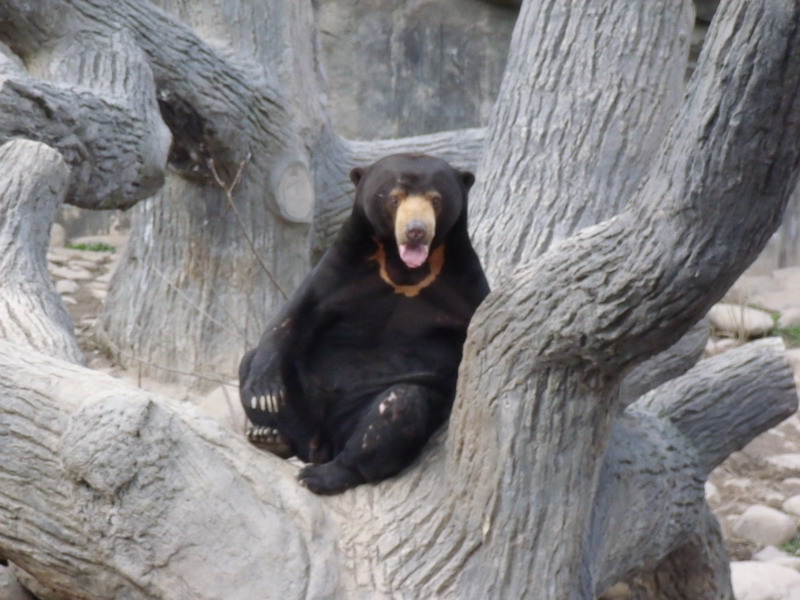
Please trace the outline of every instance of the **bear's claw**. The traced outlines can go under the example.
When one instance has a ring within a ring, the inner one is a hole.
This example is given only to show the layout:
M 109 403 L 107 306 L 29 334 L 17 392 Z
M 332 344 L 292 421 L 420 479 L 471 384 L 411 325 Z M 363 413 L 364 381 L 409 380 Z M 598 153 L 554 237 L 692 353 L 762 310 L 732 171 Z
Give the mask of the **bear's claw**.
M 266 450 L 283 458 L 287 458 L 293 455 L 289 444 L 277 429 L 271 427 L 259 426 L 250 426 L 246 434 L 249 442 L 261 449 Z
M 282 409 L 285 403 L 285 396 L 282 390 L 278 390 L 275 394 L 253 395 L 250 402 L 250 405 L 253 410 L 260 410 L 264 412 L 277 413 Z

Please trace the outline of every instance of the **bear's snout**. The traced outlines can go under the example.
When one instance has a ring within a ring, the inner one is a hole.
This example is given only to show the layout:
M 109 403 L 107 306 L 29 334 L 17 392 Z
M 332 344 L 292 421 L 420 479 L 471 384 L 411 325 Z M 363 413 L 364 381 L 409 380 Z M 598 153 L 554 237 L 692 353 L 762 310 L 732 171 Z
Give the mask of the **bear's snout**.
M 427 225 L 421 220 L 415 219 L 408 223 L 406 227 L 405 237 L 408 243 L 412 245 L 417 245 L 425 242 L 428 234 Z

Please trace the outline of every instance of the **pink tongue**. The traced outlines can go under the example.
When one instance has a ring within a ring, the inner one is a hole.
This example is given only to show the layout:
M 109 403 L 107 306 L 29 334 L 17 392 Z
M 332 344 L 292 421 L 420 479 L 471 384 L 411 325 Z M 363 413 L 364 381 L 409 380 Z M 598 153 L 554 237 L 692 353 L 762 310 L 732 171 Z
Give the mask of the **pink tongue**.
M 410 246 L 406 244 L 401 244 L 399 247 L 401 260 L 410 268 L 417 268 L 424 264 L 428 256 L 429 248 L 427 244 L 422 244 L 414 246 Z

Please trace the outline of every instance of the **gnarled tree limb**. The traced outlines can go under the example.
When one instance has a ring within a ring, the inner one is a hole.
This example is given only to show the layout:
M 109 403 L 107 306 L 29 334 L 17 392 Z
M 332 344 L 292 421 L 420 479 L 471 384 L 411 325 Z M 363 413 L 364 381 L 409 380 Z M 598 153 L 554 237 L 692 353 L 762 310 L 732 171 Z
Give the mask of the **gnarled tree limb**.
M 46 254 L 49 243 L 49 228 L 62 201 L 68 185 L 68 170 L 60 153 L 43 144 L 25 140 L 14 140 L 0 146 L 0 274 L 0 339 L 28 346 L 52 356 L 83 364 L 83 355 L 75 340 L 72 322 L 47 273 Z
M 30 11 L 16 11 L 15 3 L 5 3 L 0 9 L 0 34 L 4 40 L 32 43 L 45 33 L 53 36 L 47 46 L 40 51 L 29 75 L 11 58 L 0 52 L 0 103 L 4 108 L 0 113 L 0 143 L 16 136 L 44 142 L 60 151 L 69 167 L 69 184 L 65 200 L 78 206 L 92 208 L 126 208 L 156 192 L 162 185 L 171 135 L 161 119 L 157 104 L 152 72 L 141 50 L 124 30 L 81 30 L 68 36 L 57 35 L 71 19 L 61 11 L 65 21 L 54 23 L 54 32 L 32 27 Z M 20 46 L 21 55 L 31 59 L 26 46 Z
M 362 486 L 334 499 L 315 496 L 295 483 L 296 466 L 259 452 L 190 407 L 132 388 L 107 376 L 0 342 L 0 435 L 5 457 L 0 468 L 0 552 L 66 598 L 129 597 L 251 598 L 268 590 L 285 598 L 332 597 L 482 597 L 476 589 L 492 572 L 471 567 L 471 556 L 525 551 L 526 533 L 500 522 L 469 523 L 475 507 L 447 473 L 446 455 L 439 444 L 402 477 L 376 486 Z M 752 344 L 712 359 L 718 388 L 709 392 L 707 375 L 703 366 L 683 377 L 679 397 L 670 389 L 652 391 L 653 400 L 636 407 L 615 426 L 604 468 L 608 474 L 598 492 L 588 547 L 596 592 L 633 573 L 649 572 L 685 544 L 704 517 L 702 466 L 707 458 L 679 434 L 685 423 L 701 421 L 727 445 L 740 447 L 760 430 L 792 413 L 797 401 L 780 341 Z M 747 433 L 714 426 L 719 416 L 707 406 L 723 398 L 730 423 L 758 416 L 759 424 Z M 208 548 L 216 548 L 213 568 L 208 568 Z M 741 369 L 748 362 L 764 370 Z M 763 405 L 764 394 L 775 402 Z
M 65 597 L 254 597 L 266 588 L 283 597 L 394 597 L 591 599 L 612 581 L 640 576 L 668 583 L 652 589 L 667 599 L 680 592 L 704 600 L 729 596 L 723 553 L 702 498 L 702 477 L 723 454 L 796 408 L 790 373 L 772 342 L 719 356 L 708 371 L 717 383 L 692 372 L 623 412 L 618 392 L 621 377 L 644 358 L 666 348 L 697 321 L 755 255 L 775 228 L 797 173 L 800 148 L 800 6 L 792 0 L 730 0 L 717 18 L 686 102 L 646 177 L 623 213 L 560 242 L 502 279 L 475 316 L 468 336 L 455 405 L 448 432 L 435 440 L 420 461 L 399 478 L 332 498 L 316 498 L 293 482 L 294 466 L 254 450 L 190 409 L 124 386 L 104 376 L 0 342 L 0 436 L 6 460 L 0 462 L 0 552 Z M 640 2 L 617 2 L 608 8 L 585 0 L 550 4 L 554 21 L 532 1 L 524 6 L 518 36 L 541 18 L 550 45 L 572 26 L 586 26 L 608 9 L 623 17 L 643 8 Z M 728 380 L 735 382 L 726 427 L 714 428 L 702 419 L 721 421 L 717 411 L 704 409 Z M 772 398 L 760 421 L 746 427 L 754 400 L 766 389 Z M 518 146 L 495 147 L 512 180 L 523 180 L 506 159 Z M 695 562 L 690 579 L 675 582 L 675 564 Z M 713 444 L 685 438 L 697 429 L 715 431 Z M 215 554 L 217 569 L 208 569 L 208 547 L 226 549 Z M 712 534 L 707 542 L 694 536 L 699 525 Z M 213 199 L 201 193 L 207 213 L 212 215 Z M 671 3 L 646 4 L 658 14 Z M 673 388 L 693 397 L 670 398 Z M 213 233 L 234 235 L 221 225 Z M 630 515 L 630 506 L 649 506 Z M 664 503 L 653 512 L 653 497 Z

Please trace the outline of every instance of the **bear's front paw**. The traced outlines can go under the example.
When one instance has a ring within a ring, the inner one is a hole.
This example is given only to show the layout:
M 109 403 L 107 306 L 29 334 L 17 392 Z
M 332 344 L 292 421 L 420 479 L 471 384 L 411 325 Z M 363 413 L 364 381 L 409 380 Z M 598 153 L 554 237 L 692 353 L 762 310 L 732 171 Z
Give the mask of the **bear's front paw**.
M 281 372 L 281 362 L 279 354 L 260 347 L 245 356 L 240 367 L 240 396 L 244 408 L 253 423 L 259 425 L 273 425 L 263 418 L 269 415 L 275 416 L 286 406 L 287 396 Z
M 321 465 L 309 465 L 301 469 L 298 477 L 299 483 L 315 493 L 330 495 L 340 493 L 350 488 L 357 486 L 365 481 L 359 474 L 337 464 L 335 460 Z

